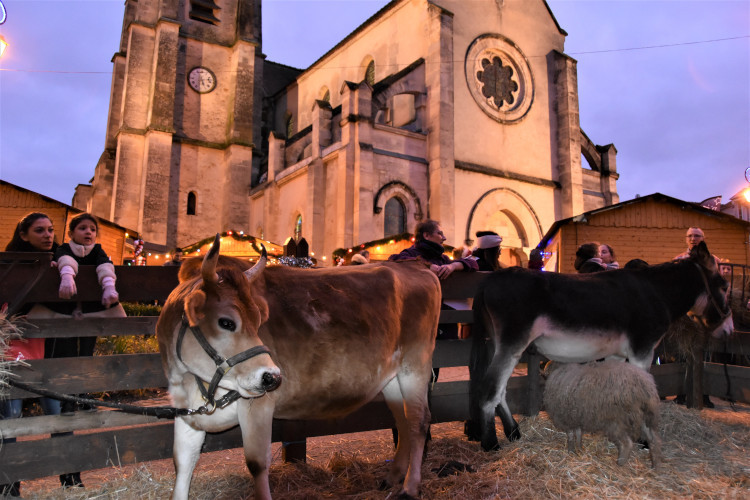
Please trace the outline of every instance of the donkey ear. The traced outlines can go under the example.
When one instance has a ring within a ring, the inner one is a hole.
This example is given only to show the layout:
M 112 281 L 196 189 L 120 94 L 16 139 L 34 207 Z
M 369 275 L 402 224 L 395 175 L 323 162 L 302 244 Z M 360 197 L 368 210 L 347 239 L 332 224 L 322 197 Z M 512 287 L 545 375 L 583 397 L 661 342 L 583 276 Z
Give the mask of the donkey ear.
M 189 324 L 192 327 L 198 325 L 201 320 L 205 317 L 204 308 L 205 310 L 206 296 L 202 290 L 194 290 L 187 298 L 184 303 L 185 311 Z
M 699 244 L 690 250 L 690 258 L 694 260 L 699 264 L 709 269 L 716 271 L 716 265 L 715 260 L 709 251 L 705 242 L 701 241 Z

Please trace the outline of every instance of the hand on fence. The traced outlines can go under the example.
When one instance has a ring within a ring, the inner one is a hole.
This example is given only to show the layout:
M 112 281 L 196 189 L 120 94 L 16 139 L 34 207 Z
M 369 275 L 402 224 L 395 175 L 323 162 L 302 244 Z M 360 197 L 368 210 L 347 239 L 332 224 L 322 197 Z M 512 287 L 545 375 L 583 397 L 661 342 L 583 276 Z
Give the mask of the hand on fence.
M 110 277 L 105 277 L 102 281 L 103 294 L 102 297 L 102 303 L 104 306 L 108 307 L 119 302 L 119 296 L 115 288 L 115 280 Z
M 61 283 L 59 289 L 59 294 L 60 298 L 70 299 L 77 294 L 77 290 L 74 279 L 75 275 L 73 271 L 70 267 L 65 267 L 60 271 L 61 279 Z

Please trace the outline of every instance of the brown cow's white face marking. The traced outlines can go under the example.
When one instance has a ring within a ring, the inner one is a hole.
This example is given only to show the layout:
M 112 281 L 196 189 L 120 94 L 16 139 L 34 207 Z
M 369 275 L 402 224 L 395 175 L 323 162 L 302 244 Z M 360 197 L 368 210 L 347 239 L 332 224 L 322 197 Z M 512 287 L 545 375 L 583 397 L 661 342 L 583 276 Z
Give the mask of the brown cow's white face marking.
M 211 346 L 224 358 L 228 359 L 247 350 L 262 344 L 251 321 L 246 321 L 235 302 L 234 297 L 217 300 L 209 298 L 203 302 L 200 311 L 193 311 L 192 317 L 202 317 L 198 325 Z M 264 395 L 269 389 L 269 380 L 280 378 L 280 370 L 268 354 L 261 354 L 239 363 L 229 369 L 221 380 L 219 387 L 229 390 L 235 390 L 244 398 L 258 397 Z M 192 336 L 187 336 L 183 345 L 183 359 L 190 359 L 191 369 L 205 381 L 210 381 L 216 370 L 216 364 Z

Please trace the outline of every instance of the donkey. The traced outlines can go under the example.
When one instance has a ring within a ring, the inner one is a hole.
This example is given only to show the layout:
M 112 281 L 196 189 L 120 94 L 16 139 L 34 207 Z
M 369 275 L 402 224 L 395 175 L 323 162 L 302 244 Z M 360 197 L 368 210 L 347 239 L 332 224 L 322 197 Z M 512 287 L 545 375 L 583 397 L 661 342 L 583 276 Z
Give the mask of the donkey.
M 623 269 L 583 275 L 568 275 L 513 268 L 498 271 L 489 276 L 480 286 L 473 304 L 475 323 L 470 364 L 470 421 L 466 423 L 469 439 L 480 440 L 485 452 L 499 448 L 494 423 L 496 406 L 508 440 L 520 439 L 519 427 L 506 402 L 507 383 L 524 350 L 533 342 L 537 351 L 551 360 L 567 363 L 580 363 L 605 358 L 625 359 L 644 370 L 648 370 L 656 347 L 673 321 L 687 314 L 716 337 L 730 334 L 734 329 L 727 297 L 728 284 L 719 273 L 714 259 L 702 241 L 686 259 L 635 270 Z

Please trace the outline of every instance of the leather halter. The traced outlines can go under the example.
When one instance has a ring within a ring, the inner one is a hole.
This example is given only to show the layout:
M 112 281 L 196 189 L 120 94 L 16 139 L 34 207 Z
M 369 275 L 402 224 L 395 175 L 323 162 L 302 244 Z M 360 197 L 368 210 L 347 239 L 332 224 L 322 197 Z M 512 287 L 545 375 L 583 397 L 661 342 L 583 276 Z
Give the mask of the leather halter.
M 712 293 L 706 276 L 702 267 L 698 263 L 694 262 L 693 263 L 698 269 L 701 277 L 703 281 L 704 287 L 707 293 L 709 299 L 712 305 L 716 308 L 719 313 L 721 317 L 717 324 L 721 323 L 728 318 L 731 314 L 731 308 L 727 306 L 727 313 L 723 312 Z
M 211 408 L 204 406 L 197 412 L 202 413 L 211 413 L 217 408 L 224 408 L 242 397 L 237 390 L 232 390 L 217 400 L 214 399 L 219 383 L 225 374 L 229 372 L 234 365 L 262 354 L 270 354 L 270 350 L 263 345 L 253 347 L 227 359 L 221 356 L 209 343 L 198 326 L 190 326 L 184 315 L 182 321 L 177 340 L 176 351 L 179 360 L 184 363 L 181 354 L 182 343 L 188 327 L 202 348 L 212 358 L 217 368 L 209 384 L 197 375 L 193 373 L 203 398 Z

